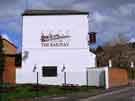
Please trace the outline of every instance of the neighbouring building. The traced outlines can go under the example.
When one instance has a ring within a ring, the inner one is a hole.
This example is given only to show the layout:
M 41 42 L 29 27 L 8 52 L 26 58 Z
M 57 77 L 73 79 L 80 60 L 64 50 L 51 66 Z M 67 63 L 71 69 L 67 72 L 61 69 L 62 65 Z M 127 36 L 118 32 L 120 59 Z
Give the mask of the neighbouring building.
M 98 47 L 95 53 L 96 55 L 96 61 L 97 67 L 107 66 L 108 64 L 109 59 L 111 59 L 112 63 L 112 66 L 115 67 L 121 67 L 130 68 L 131 66 L 131 62 L 134 62 L 135 64 L 135 43 L 133 42 L 134 43 L 119 44 L 118 44 L 114 46 L 108 45 L 109 46 Z
M 4 48 L 3 48 L 5 56 L 5 65 L 4 69 L 3 78 L 4 83 L 15 84 L 16 82 L 16 72 L 15 59 L 16 49 L 17 49 L 15 45 L 11 42 L 8 40 L 4 38 L 2 38 L 3 42 Z
M 95 66 L 95 61 L 96 55 L 89 51 L 88 42 L 88 13 L 86 12 L 75 11 L 61 10 L 28 10 L 23 13 L 23 22 L 22 49 L 23 59 L 25 56 L 25 59 L 22 63 L 22 67 L 17 69 L 16 72 L 16 82 L 19 83 L 36 83 L 36 72 L 38 72 L 39 76 L 39 83 L 42 84 L 57 85 L 61 85 L 66 82 L 67 84 L 71 84 L 86 85 L 87 83 L 87 72 L 88 68 L 96 67 Z

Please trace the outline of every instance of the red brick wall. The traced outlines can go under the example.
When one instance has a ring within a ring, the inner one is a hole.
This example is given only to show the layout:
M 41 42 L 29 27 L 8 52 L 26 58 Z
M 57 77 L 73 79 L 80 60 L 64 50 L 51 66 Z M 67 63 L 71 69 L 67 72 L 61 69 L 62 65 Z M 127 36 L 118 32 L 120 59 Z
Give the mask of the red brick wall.
M 5 62 L 5 66 L 3 78 L 4 82 L 14 84 L 16 83 L 16 72 L 15 61 L 15 57 L 12 57 L 6 56 Z
M 108 73 L 109 77 L 109 87 L 114 87 L 118 86 L 127 85 L 128 83 L 128 74 L 126 70 L 124 69 L 114 68 L 110 68 L 108 72 L 109 74 Z
M 12 56 L 16 54 L 16 47 L 11 43 L 7 40 L 5 39 L 3 39 L 4 49 L 4 53 L 5 55 L 9 55 L 10 56 L 6 56 L 5 59 L 5 64 L 3 78 L 4 82 L 11 83 L 11 84 L 15 84 L 16 82 L 16 73 L 15 60 L 15 56 Z

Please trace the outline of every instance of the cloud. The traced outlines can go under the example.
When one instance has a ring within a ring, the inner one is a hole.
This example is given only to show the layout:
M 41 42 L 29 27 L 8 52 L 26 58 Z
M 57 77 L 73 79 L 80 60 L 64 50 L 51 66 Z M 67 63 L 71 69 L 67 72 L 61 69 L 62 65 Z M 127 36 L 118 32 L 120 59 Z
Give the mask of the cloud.
M 0 10 L 1 8 L 0 18 L 6 17 L 9 16 L 19 16 L 21 12 L 25 9 L 25 1 L 23 0 L 10 0 L 13 2 L 11 3 L 6 1 L 10 1 L 8 0 L 7 0 L 3 2 L 0 1 Z
M 89 23 L 91 23 L 90 30 L 94 31 L 98 33 L 97 36 L 97 40 L 100 40 L 101 43 L 105 43 L 110 41 L 113 40 L 115 39 L 113 38 L 117 38 L 119 33 L 124 35 L 128 38 L 130 38 L 135 35 L 133 35 L 135 31 L 135 19 L 134 21 L 135 15 L 135 1 L 133 4 L 129 3 L 119 4 L 119 6 L 111 8 L 112 9 L 104 9 L 104 11 L 96 10 L 93 12 L 93 16 L 90 17 L 90 19 L 94 19 Z
M 103 15 L 96 11 L 96 12 L 93 13 L 92 19 L 98 23 L 104 22 L 105 21 L 109 21 L 109 19 L 110 21 L 109 16 Z
M 39 1 L 35 0 L 30 0 L 26 2 L 27 6 L 27 8 L 32 9 L 64 9 L 71 8 L 68 6 L 72 6 L 70 5 L 74 4 L 75 1 L 78 1 L 76 0 L 60 0 L 56 1 L 52 0 L 37 0 Z
M 135 15 L 135 4 L 126 4 L 119 7 L 119 13 L 123 15 L 124 16 L 130 16 Z
M 103 42 L 108 41 L 117 36 L 117 33 L 123 33 L 129 36 L 131 36 L 133 35 L 131 34 L 135 32 L 135 27 L 134 29 L 135 23 L 134 24 L 135 12 L 135 1 L 133 0 L 118 0 L 114 2 L 114 0 L 56 0 L 58 1 L 50 0 L 2 0 L 4 1 L 0 1 L 0 7 L 1 11 L 0 16 L 0 30 L 6 30 L 10 32 L 14 32 L 18 34 L 19 33 L 16 37 L 18 36 L 21 40 L 21 30 L 22 20 L 21 15 L 24 11 L 26 9 L 43 9 L 41 10 L 48 9 L 69 9 L 85 11 L 91 12 L 90 13 L 89 19 L 90 31 L 93 31 L 98 32 L 97 36 L 99 41 Z
M 90 12 L 92 7 L 91 3 L 90 3 L 87 1 L 84 2 L 80 1 L 81 2 L 76 2 L 69 6 L 72 6 L 70 8 L 75 10 L 88 11 Z
M 7 7 L 13 5 L 17 2 L 19 1 L 17 0 L 1 0 L 0 3 L 0 7 L 3 8 L 4 7 L 5 9 L 5 5 Z
M 25 3 L 24 0 L 9 0 L 11 1 L 7 0 L 2 0 L 4 1 L 0 1 L 0 7 L 1 11 L 0 16 L 0 30 L 8 31 L 11 32 L 20 33 L 21 31 L 21 24 L 22 26 L 21 21 L 22 23 L 21 19 L 22 21 L 21 17 L 21 13 L 24 11 L 25 7 Z

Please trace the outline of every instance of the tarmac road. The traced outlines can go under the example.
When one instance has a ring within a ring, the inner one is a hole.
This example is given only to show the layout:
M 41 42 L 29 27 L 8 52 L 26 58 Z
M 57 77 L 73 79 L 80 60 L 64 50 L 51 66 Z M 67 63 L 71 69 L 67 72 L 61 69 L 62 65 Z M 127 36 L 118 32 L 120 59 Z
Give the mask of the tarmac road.
M 104 94 L 102 94 L 92 97 L 88 97 L 90 98 L 79 100 L 82 101 L 135 101 L 135 87 L 130 87 L 132 88 L 128 88 L 124 90 L 125 89 L 121 90 L 112 92 Z
M 64 96 L 65 95 L 61 96 L 55 96 L 45 97 L 41 97 L 37 99 L 28 99 L 16 100 L 19 101 L 135 101 L 135 87 L 131 87 L 132 86 L 128 87 L 124 87 L 119 89 L 111 90 L 103 92 L 99 90 L 100 91 L 96 91 L 96 92 L 100 92 L 101 93 L 92 96 L 91 93 L 84 93 L 72 94 Z

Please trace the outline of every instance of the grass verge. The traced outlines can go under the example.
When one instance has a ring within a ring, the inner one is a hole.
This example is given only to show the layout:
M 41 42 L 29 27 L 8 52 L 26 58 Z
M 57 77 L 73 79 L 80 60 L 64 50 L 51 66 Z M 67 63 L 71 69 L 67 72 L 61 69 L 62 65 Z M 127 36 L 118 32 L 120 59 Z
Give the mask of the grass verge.
M 56 85 L 58 86 L 44 85 L 40 85 L 37 87 L 36 85 L 26 84 L 24 85 L 17 85 L 14 87 L 9 88 L 2 93 L 0 91 L 0 101 L 15 101 L 15 99 L 22 98 L 34 97 L 37 96 L 38 93 L 38 96 L 49 96 L 58 95 L 62 95 L 68 93 L 78 92 L 87 91 L 91 91 L 97 89 L 96 87 L 79 86 L 60 86 Z

